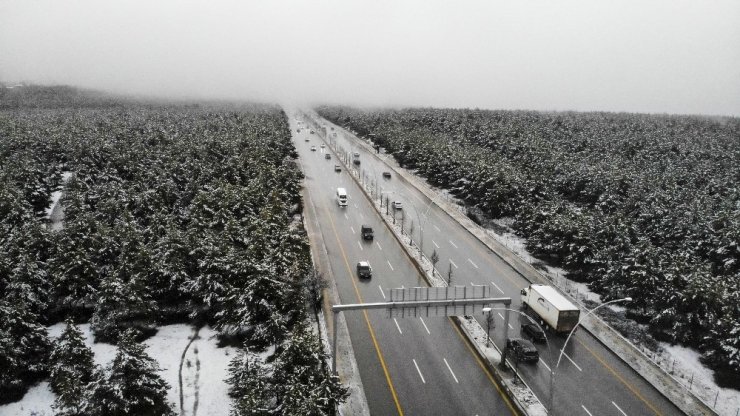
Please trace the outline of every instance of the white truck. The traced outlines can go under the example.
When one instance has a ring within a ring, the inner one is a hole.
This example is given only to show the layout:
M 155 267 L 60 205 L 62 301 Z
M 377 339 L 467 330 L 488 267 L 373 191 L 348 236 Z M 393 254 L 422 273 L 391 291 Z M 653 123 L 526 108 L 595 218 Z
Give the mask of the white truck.
M 556 332 L 560 333 L 569 332 L 579 322 L 580 311 L 575 305 L 558 292 L 552 287 L 547 285 L 531 284 L 529 287 L 521 290 L 521 299 L 523 308 L 529 307 L 540 317 L 545 324 Z
M 346 188 L 337 188 L 336 194 L 339 207 L 346 207 L 347 205 L 347 193 L 345 189 Z

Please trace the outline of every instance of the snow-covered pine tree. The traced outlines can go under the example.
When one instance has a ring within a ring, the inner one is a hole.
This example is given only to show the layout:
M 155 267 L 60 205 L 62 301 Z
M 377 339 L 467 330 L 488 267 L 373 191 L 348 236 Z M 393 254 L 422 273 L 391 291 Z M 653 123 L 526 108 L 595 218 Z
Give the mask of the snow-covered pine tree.
M 50 387 L 57 396 L 54 405 L 58 415 L 70 416 L 83 414 L 84 402 L 84 394 L 88 388 L 88 384 L 94 380 L 95 366 L 93 359 L 94 354 L 90 348 L 85 345 L 82 333 L 72 320 L 67 320 L 65 329 L 55 342 L 50 359 Z
M 0 379 L 0 404 L 18 400 L 32 383 L 45 377 L 48 372 L 47 361 L 51 347 L 46 328 L 38 322 L 38 316 L 31 311 L 22 299 L 11 297 L 6 299 L 0 299 L 0 368 L 2 372 Z
M 307 326 L 299 323 L 295 326 L 290 338 L 283 347 L 274 364 L 274 369 L 271 380 L 273 388 L 276 393 L 276 404 L 280 414 L 297 414 L 309 416 L 318 416 L 333 415 L 335 407 L 346 399 L 348 395 L 347 387 L 342 386 L 338 378 L 331 374 L 327 365 L 327 355 L 324 351 L 317 337 L 311 333 Z
M 158 374 L 160 369 L 156 361 L 147 354 L 144 346 L 136 341 L 136 330 L 128 329 L 120 338 L 116 355 L 110 367 L 106 370 L 103 378 L 92 384 L 86 405 L 86 414 L 97 416 L 125 416 L 129 415 L 146 416 L 174 416 L 175 414 L 167 400 L 167 390 L 169 386 Z
M 248 352 L 242 350 L 237 355 L 230 363 L 229 368 L 230 377 L 226 381 L 230 385 L 229 394 L 233 399 L 230 415 L 234 416 L 254 416 L 271 414 L 269 410 L 270 403 L 274 402 L 274 390 L 268 385 L 266 370 L 261 362 L 255 357 L 250 356 Z

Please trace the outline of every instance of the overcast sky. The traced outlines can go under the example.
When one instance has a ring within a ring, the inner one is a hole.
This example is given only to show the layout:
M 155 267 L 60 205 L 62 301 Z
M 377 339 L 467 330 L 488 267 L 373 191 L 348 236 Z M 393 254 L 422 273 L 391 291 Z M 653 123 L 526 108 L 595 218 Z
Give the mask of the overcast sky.
M 121 1 L 0 0 L 0 80 L 69 84 L 126 93 L 187 97 L 402 106 L 469 107 L 502 109 L 589 110 L 740 115 L 740 0 L 507 0 L 381 0 Z

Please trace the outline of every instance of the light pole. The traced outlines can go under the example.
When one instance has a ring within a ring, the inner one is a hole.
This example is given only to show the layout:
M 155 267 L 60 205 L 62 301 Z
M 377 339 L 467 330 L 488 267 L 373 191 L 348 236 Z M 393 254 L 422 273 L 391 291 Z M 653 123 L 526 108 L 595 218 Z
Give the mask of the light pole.
M 557 369 L 564 353 L 564 351 L 572 335 L 584 319 L 600 308 L 613 303 L 622 302 L 628 302 L 633 301 L 631 297 L 612 300 L 602 304 L 590 310 L 580 318 L 577 324 L 571 329 L 561 350 L 556 363 L 551 372 L 550 383 L 550 413 L 553 414 L 555 402 L 554 397 L 554 381 Z

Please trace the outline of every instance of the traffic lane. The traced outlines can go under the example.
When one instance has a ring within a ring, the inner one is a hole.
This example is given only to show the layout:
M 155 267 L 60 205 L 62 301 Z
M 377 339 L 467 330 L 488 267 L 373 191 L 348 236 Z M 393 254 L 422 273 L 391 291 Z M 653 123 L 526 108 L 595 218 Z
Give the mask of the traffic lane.
M 453 397 L 449 396 L 449 392 L 446 396 L 442 392 L 448 392 L 451 390 L 445 385 L 430 382 L 428 386 L 420 391 L 426 393 L 422 395 L 427 397 L 420 397 L 419 392 L 414 389 L 410 392 L 409 403 L 414 404 L 409 410 L 412 410 L 414 415 L 418 412 L 421 414 L 430 414 L 430 412 L 438 412 L 442 410 L 445 412 L 440 414 L 456 414 L 462 410 L 465 403 L 456 403 Z M 391 373 L 396 375 L 391 376 L 394 379 L 399 379 L 405 382 L 413 380 L 413 378 L 409 376 L 413 374 L 410 367 L 410 362 L 407 360 L 401 360 L 400 362 L 394 365 L 389 363 L 389 367 L 392 368 Z M 372 322 L 373 327 L 375 327 L 378 333 L 382 333 L 393 332 L 388 328 L 383 328 L 383 324 L 388 321 L 386 319 L 379 322 Z M 406 403 L 405 394 L 400 394 L 402 403 Z M 408 346 L 403 345 L 399 350 L 404 351 L 408 351 Z M 350 252 L 355 251 L 351 244 L 344 244 L 353 248 L 346 250 Z M 448 397 L 446 399 L 438 402 L 438 404 L 436 399 L 441 397 Z M 370 292 L 370 296 L 364 295 L 370 297 L 376 292 Z M 378 341 L 382 344 L 388 344 L 384 341 Z M 348 254 L 347 257 L 358 254 L 354 253 L 355 254 Z M 349 218 L 345 218 L 346 221 L 350 221 L 351 217 Z M 435 367 L 430 367 L 430 373 L 434 368 Z M 338 222 L 342 222 L 340 215 Z M 354 278 L 357 276 L 350 276 L 349 279 Z M 397 373 L 395 369 L 401 369 Z M 423 406 L 416 406 L 415 404 L 420 404 Z M 391 246 L 390 242 L 386 245 Z M 418 349 L 418 343 L 415 344 Z M 424 367 L 424 363 L 422 362 L 422 367 Z M 360 289 L 361 293 L 364 290 Z M 437 377 L 434 378 L 436 382 Z M 420 358 L 418 361 L 422 361 Z M 416 369 L 416 364 L 414 366 Z
M 513 298 L 518 300 L 518 289 L 516 281 L 518 277 L 521 281 L 521 288 L 529 284 L 509 266 L 502 261 L 486 247 L 480 248 L 475 244 L 471 244 L 474 251 L 479 251 L 479 255 L 481 255 L 481 259 L 486 261 L 490 265 L 496 268 L 499 274 L 508 280 L 512 283 L 508 288 L 506 283 L 502 283 L 498 284 L 498 287 L 503 294 L 508 294 Z M 449 264 L 454 264 L 453 269 L 460 270 L 459 263 L 463 263 L 468 269 L 461 272 L 468 272 L 469 277 L 480 273 L 479 268 L 473 261 L 467 262 L 455 262 L 452 260 Z M 460 238 L 458 242 L 450 241 L 450 245 L 453 247 L 452 250 L 456 249 L 462 252 L 467 253 L 471 252 L 468 247 L 461 250 L 460 243 L 464 244 L 470 237 L 469 235 L 465 235 L 464 238 Z M 655 391 L 650 385 L 646 390 L 652 390 L 651 394 L 656 396 L 656 401 L 664 405 L 669 405 L 664 407 L 676 409 L 670 403 L 663 399 L 659 392 Z M 623 388 L 627 387 L 629 391 L 632 390 L 632 383 L 621 383 Z M 429 199 L 420 194 L 418 200 L 423 203 Z M 644 384 L 643 380 L 638 376 L 634 383 L 640 383 Z M 425 231 L 425 247 L 427 247 L 427 243 L 426 236 L 432 233 L 427 233 L 428 226 Z M 445 227 L 434 226 L 435 230 L 443 231 Z M 414 195 L 414 190 L 412 189 L 407 192 L 412 198 Z M 451 230 L 454 230 L 461 228 L 455 223 Z M 444 214 L 438 217 L 439 221 L 448 215 Z M 481 276 L 477 276 L 477 281 L 483 283 Z M 616 357 L 611 357 L 613 360 L 622 362 Z M 450 230 L 444 230 L 447 231 L 444 235 L 450 235 Z M 602 367 L 601 371 L 602 375 L 604 370 Z M 629 369 L 627 373 L 631 372 L 633 370 Z M 655 406 L 653 405 L 648 402 L 649 406 Z M 497 258 L 492 259 L 493 255 Z M 574 353 L 574 355 L 579 355 L 581 354 Z M 394 190 L 395 193 L 400 191 Z M 454 221 L 450 217 L 449 220 Z M 438 238 L 442 238 L 441 234 Z M 466 265 L 470 262 L 470 266 Z M 496 281 L 491 283 L 496 284 Z M 435 214 L 441 214 L 440 212 Z M 443 258 L 445 256 L 439 256 Z M 438 245 L 433 243 L 435 246 Z M 469 267 L 472 266 L 472 269 Z M 467 234 L 466 230 L 465 234 Z
M 452 366 L 462 362 L 468 368 L 473 368 L 476 372 L 480 372 L 481 368 L 476 368 L 474 360 L 466 360 L 466 353 L 463 349 L 463 357 L 458 357 L 460 351 L 448 354 L 449 360 L 444 357 L 438 359 L 435 346 L 440 343 L 413 343 L 418 351 L 421 346 L 427 349 L 419 357 L 401 361 L 397 368 L 404 368 L 399 374 L 392 377 L 403 381 L 395 384 L 406 384 L 406 381 L 414 382 L 413 371 L 409 371 L 410 363 L 414 364 L 413 369 L 419 377 L 416 382 L 421 381 L 424 394 L 428 398 L 421 400 L 435 402 L 437 397 L 448 397 L 442 402 L 430 407 L 419 408 L 418 411 L 427 413 L 432 412 L 436 414 L 457 414 L 470 405 L 469 401 L 461 398 L 466 397 L 470 390 L 466 391 L 464 395 L 449 395 L 450 391 L 464 392 L 445 383 L 439 383 L 438 380 L 442 380 L 444 375 L 448 378 L 455 380 L 454 371 L 451 370 Z M 378 271 L 377 265 L 374 269 L 374 278 L 369 280 L 382 281 L 379 286 L 395 287 L 404 283 L 411 286 L 419 282 L 412 279 L 404 281 L 398 277 L 417 274 L 416 270 L 398 246 L 396 250 L 390 250 L 391 255 L 378 257 L 370 255 L 364 255 L 372 263 L 376 264 L 385 259 L 389 264 L 389 272 Z M 384 318 L 377 324 L 371 319 L 379 334 L 396 333 L 399 337 L 404 335 L 397 321 Z M 365 301 L 377 301 L 371 298 L 377 296 L 384 297 L 383 291 L 379 287 L 377 291 L 370 289 L 367 293 L 360 284 L 361 291 L 365 293 L 363 297 Z M 387 248 L 398 244 L 390 232 L 384 233 L 379 230 L 375 239 L 380 239 L 385 233 L 390 240 L 382 242 Z M 447 328 L 439 329 L 435 327 L 435 333 L 445 334 L 459 345 L 460 340 L 453 337 L 457 334 Z M 491 408 L 487 399 L 485 406 L 479 406 L 474 410 L 481 414 L 486 414 Z M 416 332 L 410 339 L 420 339 L 423 326 L 418 326 L 410 331 Z M 479 385 L 489 391 L 491 390 L 490 381 L 479 378 Z M 420 397 L 417 390 L 412 389 L 413 398 L 414 402 L 418 402 Z M 383 323 L 393 321 L 391 329 L 381 330 Z M 347 251 L 358 253 L 351 244 L 347 244 Z M 428 372 L 429 381 L 423 378 L 424 372 Z M 395 272 L 391 267 L 391 263 L 397 263 Z M 404 398 L 404 393 L 398 388 L 400 398 Z M 391 372 L 395 373 L 395 366 L 389 365 Z M 355 218 L 351 215 L 346 220 L 351 221 Z M 444 324 L 445 318 L 437 318 Z M 408 263 L 404 271 L 404 262 Z M 505 404 L 501 403 L 501 407 L 505 409 Z M 460 381 L 453 381 L 457 386 Z M 448 345 L 448 340 L 443 342 Z M 387 358 L 390 363 L 392 358 Z M 478 397 L 486 397 L 479 394 Z M 384 334 L 377 337 L 382 338 Z M 381 270 L 386 269 L 381 266 Z M 407 338 L 409 329 L 407 328 Z
M 380 362 L 379 355 L 372 338 L 371 333 L 365 316 L 362 311 L 344 313 L 350 337 L 368 405 L 371 414 L 398 414 L 395 400 L 387 381 L 386 375 Z M 305 185 L 309 190 L 309 198 L 313 200 L 316 209 L 320 231 L 323 235 L 331 268 L 333 272 L 341 303 L 358 303 L 357 293 L 352 283 L 354 277 L 346 266 L 340 245 L 334 234 L 329 211 L 325 204 L 328 195 L 323 184 L 327 180 L 321 177 L 321 168 L 310 162 L 312 154 L 302 150 L 298 152 L 306 163 L 302 163 L 306 177 Z

